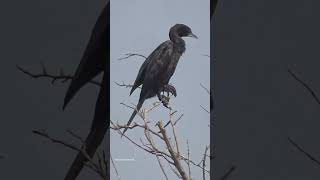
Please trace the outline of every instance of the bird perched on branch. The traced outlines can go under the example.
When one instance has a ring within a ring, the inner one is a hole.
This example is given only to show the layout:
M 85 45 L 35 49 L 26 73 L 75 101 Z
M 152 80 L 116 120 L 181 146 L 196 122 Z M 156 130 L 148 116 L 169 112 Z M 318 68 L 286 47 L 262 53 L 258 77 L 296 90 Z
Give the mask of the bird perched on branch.
M 139 71 L 133 86 L 130 92 L 130 96 L 136 88 L 142 85 L 142 87 L 138 104 L 136 108 L 132 114 L 127 124 L 128 127 L 135 116 L 142 106 L 145 100 L 152 97 L 157 96 L 164 106 L 168 107 L 169 98 L 161 94 L 161 92 L 169 92 L 176 96 L 176 90 L 173 86 L 168 84 L 170 79 L 174 73 L 178 62 L 181 56 L 185 51 L 185 41 L 180 37 L 190 37 L 197 38 L 197 36 L 192 33 L 191 28 L 183 24 L 177 24 L 170 28 L 169 35 L 170 40 L 168 40 L 159 45 L 147 58 L 142 65 Z M 128 128 L 125 128 L 122 134 L 123 137 Z

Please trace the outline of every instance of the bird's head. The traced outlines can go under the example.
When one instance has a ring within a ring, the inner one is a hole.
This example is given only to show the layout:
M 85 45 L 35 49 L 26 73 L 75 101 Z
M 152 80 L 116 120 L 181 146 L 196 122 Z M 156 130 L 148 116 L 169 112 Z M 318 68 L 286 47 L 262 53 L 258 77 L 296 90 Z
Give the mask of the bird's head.
M 198 37 L 194 34 L 192 33 L 191 28 L 186 25 L 182 24 L 177 24 L 172 27 L 171 28 L 169 34 L 170 37 L 174 35 L 178 35 L 180 37 L 192 37 L 197 39 Z

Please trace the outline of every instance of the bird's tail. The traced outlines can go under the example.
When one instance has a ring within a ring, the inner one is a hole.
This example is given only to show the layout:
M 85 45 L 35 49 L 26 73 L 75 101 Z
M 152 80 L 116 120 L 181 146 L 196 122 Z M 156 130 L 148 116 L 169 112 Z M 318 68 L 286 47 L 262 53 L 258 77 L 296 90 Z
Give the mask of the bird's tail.
M 86 151 L 89 156 L 92 157 L 93 157 L 97 149 L 101 143 L 104 138 L 105 134 L 107 130 L 106 126 L 101 126 L 101 127 L 94 129 L 92 129 L 87 138 L 85 142 Z M 83 152 L 79 152 L 76 157 L 71 166 L 64 180 L 75 180 L 80 173 L 86 161 L 88 161 L 86 157 L 81 153 Z
M 127 121 L 127 126 L 129 126 L 137 113 L 141 108 L 144 102 L 145 98 L 141 98 L 143 99 L 139 100 L 138 104 L 136 108 L 133 112 L 128 122 Z M 122 133 L 121 137 L 123 137 L 124 133 L 129 129 L 127 128 L 126 127 Z
M 85 149 L 87 154 L 91 157 L 93 157 L 97 149 L 103 140 L 106 133 L 109 128 L 109 124 L 110 122 L 107 116 L 108 116 L 107 109 L 108 111 L 107 93 L 106 84 L 108 83 L 106 79 L 107 79 L 107 73 L 105 72 L 103 77 L 102 84 L 96 104 L 94 117 L 91 129 L 85 141 Z M 84 162 L 88 161 L 86 157 L 81 153 L 83 152 L 79 152 L 76 157 L 71 166 L 64 180 L 75 180 L 84 166 Z M 108 152 L 109 148 L 107 148 Z
M 100 73 L 102 70 L 97 67 L 92 67 L 95 66 L 97 65 L 95 64 L 93 64 L 91 68 L 91 66 L 82 67 L 76 71 L 82 71 L 80 72 L 76 72 L 75 75 L 74 79 L 71 80 L 71 83 L 67 91 L 66 95 L 64 99 L 63 110 L 65 109 L 67 105 L 70 101 L 75 95 L 79 90 L 81 88 L 87 83 Z M 83 69 L 84 68 L 86 69 Z

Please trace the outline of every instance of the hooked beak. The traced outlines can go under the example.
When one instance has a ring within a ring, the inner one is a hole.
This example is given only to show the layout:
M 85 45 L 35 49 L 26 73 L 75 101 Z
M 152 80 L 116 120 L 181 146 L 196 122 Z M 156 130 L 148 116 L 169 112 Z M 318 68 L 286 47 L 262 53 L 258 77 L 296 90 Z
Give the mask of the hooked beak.
M 189 33 L 187 37 L 191 37 L 197 39 L 199 38 L 194 34 L 192 33 Z

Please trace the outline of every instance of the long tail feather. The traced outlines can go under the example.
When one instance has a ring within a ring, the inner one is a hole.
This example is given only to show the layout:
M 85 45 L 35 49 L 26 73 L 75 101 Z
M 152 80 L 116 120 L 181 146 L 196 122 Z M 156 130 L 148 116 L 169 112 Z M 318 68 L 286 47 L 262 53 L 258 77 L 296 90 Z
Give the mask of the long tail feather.
M 141 108 L 145 100 L 145 98 L 141 98 L 143 99 L 139 100 L 138 104 L 136 108 L 133 112 L 128 122 L 127 121 L 127 126 L 129 126 L 137 113 Z M 128 129 L 129 128 L 125 128 L 121 136 L 121 138 L 124 134 Z
M 108 107 L 107 96 L 107 91 L 106 86 L 107 82 L 106 73 L 107 75 L 106 71 L 104 74 L 103 81 L 96 104 L 95 112 L 93 121 L 92 126 L 90 132 L 85 141 L 85 145 L 87 154 L 91 157 L 93 157 L 97 149 L 103 140 L 106 133 L 109 128 L 109 121 L 107 111 Z M 65 180 L 75 180 L 81 171 L 84 166 L 84 164 L 87 160 L 87 158 L 81 153 L 83 152 L 79 152 L 76 157 L 71 166 L 65 178 Z

